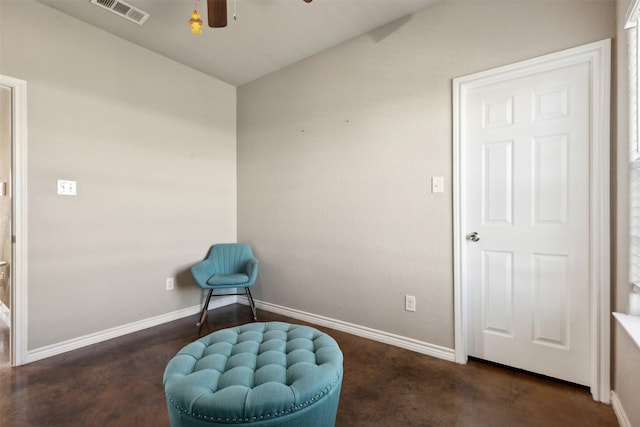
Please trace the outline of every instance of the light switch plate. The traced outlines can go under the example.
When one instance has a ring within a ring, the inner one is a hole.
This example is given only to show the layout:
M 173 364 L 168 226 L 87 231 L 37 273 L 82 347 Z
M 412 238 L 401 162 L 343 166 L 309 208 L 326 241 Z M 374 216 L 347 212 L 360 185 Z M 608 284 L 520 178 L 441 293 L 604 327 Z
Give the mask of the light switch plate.
M 444 192 L 444 178 L 441 176 L 437 177 L 432 177 L 432 193 L 440 193 Z
M 57 183 L 57 190 L 58 188 L 57 194 L 60 195 L 75 195 L 77 194 L 77 190 L 76 181 L 64 180 L 58 180 Z

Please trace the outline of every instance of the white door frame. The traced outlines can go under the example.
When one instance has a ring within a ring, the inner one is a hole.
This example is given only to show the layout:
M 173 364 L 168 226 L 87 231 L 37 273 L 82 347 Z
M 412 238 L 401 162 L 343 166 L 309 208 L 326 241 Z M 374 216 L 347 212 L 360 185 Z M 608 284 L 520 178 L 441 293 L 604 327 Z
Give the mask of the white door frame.
M 475 159 L 466 159 L 461 147 L 465 137 L 462 124 L 465 119 L 462 113 L 463 102 L 469 89 L 564 66 L 587 63 L 590 67 L 592 101 L 591 105 L 590 188 L 590 229 L 591 245 L 590 249 L 591 305 L 591 392 L 595 400 L 610 403 L 610 223 L 609 190 L 610 186 L 609 163 L 610 137 L 610 107 L 611 39 L 597 42 L 459 78 L 453 79 L 453 196 L 454 218 L 454 286 L 455 361 L 464 364 L 468 358 L 468 329 L 466 324 L 468 309 L 468 281 L 465 275 L 465 236 L 463 212 L 465 212 L 465 188 L 461 187 L 466 169 L 466 163 Z
M 0 85 L 12 88 L 12 131 L 12 169 L 10 190 L 13 203 L 12 209 L 13 239 L 12 251 L 13 257 L 11 265 L 11 337 L 10 342 L 11 352 L 10 357 L 11 365 L 16 366 L 26 363 L 27 351 L 27 300 L 28 296 L 27 287 L 27 156 L 27 85 L 25 81 L 16 79 L 6 76 L 0 75 Z

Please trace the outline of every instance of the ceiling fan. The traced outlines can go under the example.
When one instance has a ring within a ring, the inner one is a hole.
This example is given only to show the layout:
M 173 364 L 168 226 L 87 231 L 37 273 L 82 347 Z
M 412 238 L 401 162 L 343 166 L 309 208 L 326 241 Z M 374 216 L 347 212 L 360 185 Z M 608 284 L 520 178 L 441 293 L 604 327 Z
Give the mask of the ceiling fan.
M 216 28 L 227 27 L 227 0 L 207 0 L 208 18 L 208 23 L 209 27 Z M 302 0 L 307 3 L 309 3 L 313 0 Z

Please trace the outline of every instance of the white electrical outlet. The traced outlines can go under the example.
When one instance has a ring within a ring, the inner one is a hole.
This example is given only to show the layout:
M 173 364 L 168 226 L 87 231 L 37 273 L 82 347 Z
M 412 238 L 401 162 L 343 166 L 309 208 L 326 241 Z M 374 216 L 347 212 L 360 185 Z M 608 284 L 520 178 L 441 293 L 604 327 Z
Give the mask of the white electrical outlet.
M 62 195 L 75 196 L 77 193 L 77 185 L 76 181 L 66 180 L 57 180 L 57 194 Z
M 415 312 L 416 310 L 416 301 L 415 296 L 409 295 L 405 295 L 405 310 L 408 311 Z
M 166 279 L 166 290 L 173 290 L 174 288 L 174 278 L 172 277 Z

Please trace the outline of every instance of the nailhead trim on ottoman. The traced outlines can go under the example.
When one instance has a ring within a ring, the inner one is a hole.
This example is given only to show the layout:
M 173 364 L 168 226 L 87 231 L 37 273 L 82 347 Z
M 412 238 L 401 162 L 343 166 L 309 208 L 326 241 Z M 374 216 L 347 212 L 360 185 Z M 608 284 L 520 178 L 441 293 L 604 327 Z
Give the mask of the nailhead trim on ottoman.
M 184 347 L 169 362 L 165 370 L 163 382 L 172 427 L 205 427 L 235 424 L 251 424 L 256 426 L 321 427 L 334 426 L 342 380 L 342 353 L 335 340 L 328 335 L 310 327 L 279 322 L 248 324 L 215 332 Z

